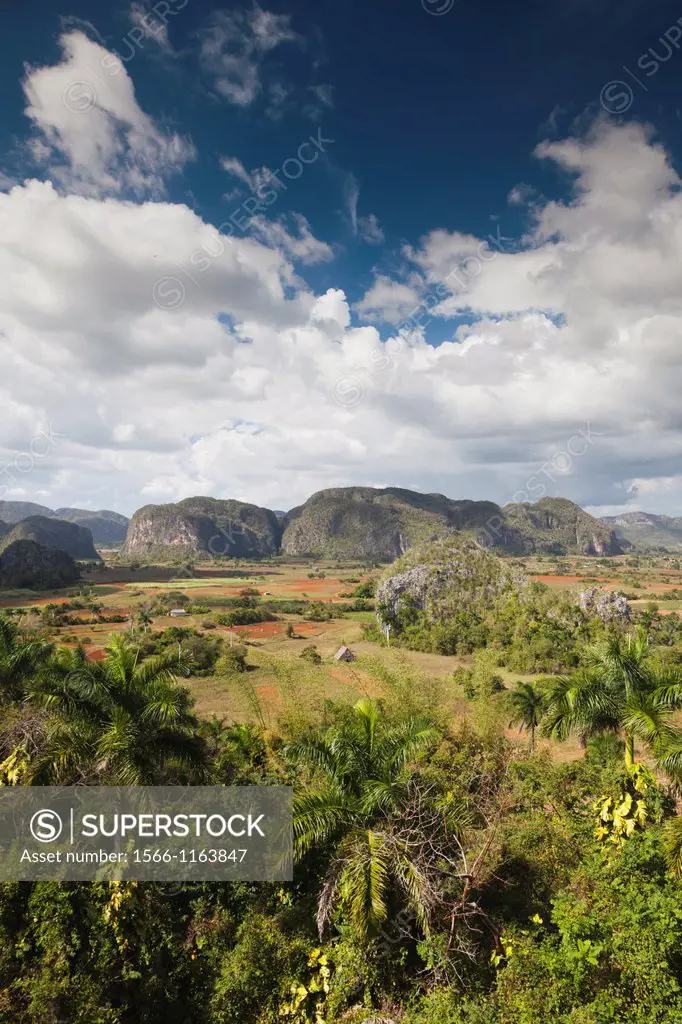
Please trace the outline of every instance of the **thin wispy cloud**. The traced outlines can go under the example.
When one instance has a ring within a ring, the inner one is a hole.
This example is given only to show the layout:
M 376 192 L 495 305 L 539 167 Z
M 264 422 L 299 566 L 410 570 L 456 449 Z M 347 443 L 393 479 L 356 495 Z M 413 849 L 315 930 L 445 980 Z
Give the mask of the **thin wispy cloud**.
M 215 91 L 229 103 L 242 107 L 249 107 L 262 92 L 264 67 L 268 54 L 284 44 L 297 43 L 301 39 L 291 27 L 291 18 L 287 15 L 276 15 L 255 4 L 250 10 L 238 8 L 213 12 L 200 31 L 200 59 L 203 70 L 208 76 Z

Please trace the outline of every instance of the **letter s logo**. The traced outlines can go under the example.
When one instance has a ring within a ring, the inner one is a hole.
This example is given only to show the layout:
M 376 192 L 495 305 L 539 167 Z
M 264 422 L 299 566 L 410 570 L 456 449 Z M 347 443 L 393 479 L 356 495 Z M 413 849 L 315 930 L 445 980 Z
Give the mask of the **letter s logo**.
M 55 811 L 48 809 L 42 809 L 33 815 L 30 822 L 30 829 L 31 833 L 36 840 L 43 843 L 53 842 L 60 836 L 63 828 L 63 824 L 59 815 Z

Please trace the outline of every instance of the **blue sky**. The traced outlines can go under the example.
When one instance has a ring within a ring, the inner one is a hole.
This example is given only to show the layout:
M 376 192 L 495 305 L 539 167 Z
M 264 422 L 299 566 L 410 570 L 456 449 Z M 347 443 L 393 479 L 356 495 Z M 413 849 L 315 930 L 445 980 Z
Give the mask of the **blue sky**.
M 10 154 L 27 133 L 21 82 L 24 66 L 57 62 L 59 29 L 68 24 L 94 27 L 105 47 L 125 57 L 142 109 L 191 136 L 199 155 L 168 188 L 170 198 L 188 203 L 217 225 L 240 204 L 224 200 L 229 185 L 218 161 L 228 151 L 249 167 L 278 167 L 319 124 L 333 141 L 328 160 L 279 199 L 276 211 L 293 210 L 305 214 L 318 236 L 340 247 L 337 261 L 310 276 L 319 287 L 342 286 L 353 299 L 369 287 L 373 266 L 393 269 L 400 245 L 438 227 L 485 236 L 499 222 L 508 236 L 524 231 L 522 212 L 508 209 L 507 194 L 518 181 L 554 196 L 566 191 L 556 173 L 532 160 L 532 149 L 543 139 L 570 131 L 575 118 L 588 120 L 601 112 L 599 93 L 606 82 L 622 77 L 635 91 L 631 114 L 654 123 L 660 136 L 674 151 L 680 132 L 682 60 L 670 60 L 650 83 L 635 62 L 681 15 L 674 3 L 649 4 L 635 0 L 616 5 L 606 0 L 573 0 L 560 4 L 457 1 L 444 16 L 429 15 L 418 0 L 360 2 L 270 3 L 266 9 L 288 19 L 299 40 L 281 44 L 261 62 L 262 91 L 246 108 L 221 101 L 200 58 L 198 37 L 214 13 L 240 10 L 240 5 L 176 0 L 165 19 L 169 41 L 179 55 L 166 59 L 152 38 L 136 45 L 128 3 L 72 2 L 64 9 L 50 0 L 40 0 L 22 13 L 19 7 L 4 18 L 2 93 L 6 97 L 0 151 Z M 358 243 L 349 227 L 344 189 L 351 174 L 360 188 L 359 210 L 378 216 L 387 244 L 377 249 Z M 333 108 L 324 108 L 310 90 L 316 86 L 330 86 Z M 280 85 L 290 92 L 279 112 L 268 91 Z M 639 88 L 623 69 L 625 63 L 649 89 Z M 27 170 L 19 155 L 18 172 Z
M 0 162 L 7 279 L 0 295 L 0 337 L 8 370 L 0 443 L 1 497 L 132 510 L 143 503 L 205 492 L 288 508 L 319 487 L 355 483 L 404 486 L 503 502 L 517 495 L 564 494 L 600 511 L 639 507 L 680 513 L 678 385 L 678 216 L 682 13 L 674 5 L 570 0 L 560 5 L 439 0 L 239 4 L 189 0 L 112 3 L 40 1 L 4 14 Z M 60 439 L 25 472 L 34 439 L 47 429 Z M 593 437 L 584 454 L 559 457 L 581 429 Z

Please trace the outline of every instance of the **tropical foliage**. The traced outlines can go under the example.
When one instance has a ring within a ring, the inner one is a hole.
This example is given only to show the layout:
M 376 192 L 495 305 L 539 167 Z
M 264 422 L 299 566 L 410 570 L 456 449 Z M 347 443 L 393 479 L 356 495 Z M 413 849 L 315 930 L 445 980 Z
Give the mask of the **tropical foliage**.
M 10 754 L 23 763 L 23 781 L 34 784 L 75 784 L 84 782 L 117 785 L 151 785 L 166 781 L 187 781 L 200 778 L 204 760 L 203 744 L 197 733 L 197 721 L 192 712 L 190 692 L 177 684 L 175 674 L 188 664 L 182 653 L 174 652 L 142 660 L 132 643 L 118 636 L 111 642 L 105 662 L 88 661 L 84 649 L 61 650 L 35 674 L 14 683 L 20 685 L 19 706 L 9 720 L 13 723 L 12 736 L 25 724 L 24 739 Z
M 614 732 L 621 733 L 625 742 L 624 755 L 626 766 L 633 767 L 635 760 L 635 744 L 637 740 L 650 751 L 662 768 L 676 771 L 682 764 L 682 747 L 673 720 L 675 710 L 682 707 L 682 672 L 679 668 L 663 666 L 652 657 L 647 635 L 642 629 L 626 636 L 613 635 L 587 651 L 580 671 L 573 676 L 558 679 L 551 688 L 547 698 L 546 732 L 556 738 L 564 738 L 572 732 L 587 734 Z
M 359 1024 L 379 1017 L 408 1024 L 532 1024 L 549 1019 L 561 1024 L 675 1024 L 682 1019 L 682 827 L 675 811 L 682 745 L 676 726 L 680 680 L 643 635 L 615 633 L 585 648 L 574 675 L 547 682 L 500 684 L 493 651 L 485 651 L 471 675 L 470 710 L 500 709 L 481 728 L 448 720 L 424 681 L 365 664 L 384 699 L 328 702 L 321 720 L 290 715 L 273 728 L 261 722 L 198 721 L 184 681 L 193 657 L 182 641 L 145 656 L 146 636 L 113 641 L 103 661 L 88 659 L 83 649 L 55 651 L 0 616 L 0 784 L 81 783 L 293 784 L 296 864 L 294 883 L 28 883 L 0 885 L 0 1024 L 184 1024 L 195 1020 L 211 1024 Z M 551 757 L 544 734 L 583 737 L 587 755 L 562 764 Z M 234 685 L 246 685 L 249 673 L 228 670 Z M 510 720 L 528 736 L 504 738 Z
M 421 872 L 411 855 L 411 847 L 400 839 L 399 823 L 410 797 L 408 786 L 410 761 L 422 750 L 436 742 L 437 734 L 427 719 L 414 717 L 396 725 L 388 723 L 376 703 L 365 699 L 355 706 L 349 719 L 319 735 L 306 736 L 287 750 L 293 762 L 309 767 L 321 783 L 296 799 L 294 810 L 295 851 L 300 858 L 313 848 L 333 848 L 318 907 L 317 924 L 322 937 L 337 904 L 346 910 L 356 932 L 364 937 L 376 932 L 387 919 L 390 888 L 396 889 L 416 916 L 427 925 Z
M 511 716 L 511 722 L 529 733 L 530 741 L 530 750 L 533 754 L 535 747 L 535 733 L 542 719 L 544 708 L 544 696 L 529 683 L 520 682 L 508 695 L 508 700 Z

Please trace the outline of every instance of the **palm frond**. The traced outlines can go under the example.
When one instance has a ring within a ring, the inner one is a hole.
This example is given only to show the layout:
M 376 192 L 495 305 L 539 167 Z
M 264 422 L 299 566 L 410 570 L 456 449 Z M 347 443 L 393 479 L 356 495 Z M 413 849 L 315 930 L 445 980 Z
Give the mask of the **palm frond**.
M 569 677 L 558 677 L 548 689 L 545 699 L 545 713 L 543 717 L 543 734 L 558 740 L 564 740 L 574 732 L 609 730 L 619 728 L 618 704 L 602 676 L 594 671 L 583 671 Z
M 349 916 L 359 934 L 374 934 L 386 920 L 388 915 L 387 902 L 390 862 L 390 854 L 383 834 L 370 829 L 353 833 L 343 845 L 340 854 L 345 863 L 340 879 L 340 891 L 342 900 L 348 908 Z
M 293 820 L 294 846 L 297 857 L 301 857 L 313 847 L 325 843 L 329 838 L 338 833 L 342 826 L 351 824 L 358 812 L 357 802 L 351 798 L 341 788 L 330 788 L 321 791 L 299 795 L 294 801 Z
M 354 704 L 354 709 L 356 721 L 363 736 L 364 744 L 370 758 L 373 756 L 377 735 L 379 720 L 379 709 L 377 703 L 369 699 L 363 699 Z
M 659 768 L 664 771 L 674 780 L 678 786 L 682 783 L 682 739 L 678 734 L 666 742 L 659 744 L 654 751 Z
M 678 878 L 682 878 L 682 817 L 678 816 L 667 821 L 663 828 L 663 842 L 667 866 Z
M 410 761 L 420 753 L 435 745 L 441 737 L 440 733 L 433 725 L 430 719 L 424 716 L 417 716 L 412 718 L 406 723 L 393 729 L 387 730 L 386 734 L 381 743 L 381 770 L 384 777 L 388 774 L 399 771 Z
M 134 668 L 130 675 L 129 681 L 134 689 L 143 689 L 153 684 L 174 685 L 177 680 L 177 675 L 187 670 L 189 663 L 187 655 L 168 652 L 147 658 Z
M 400 846 L 395 850 L 393 859 L 395 874 L 411 908 L 415 913 L 417 920 L 426 936 L 430 934 L 428 886 L 424 874 L 410 856 L 405 848 Z
M 633 695 L 624 705 L 621 718 L 622 724 L 627 734 L 637 737 L 651 748 L 673 743 L 678 733 L 671 720 L 672 710 L 668 703 L 651 695 L 641 693 Z
M 406 794 L 406 786 L 395 779 L 385 779 L 377 780 L 371 779 L 364 782 L 361 787 L 360 796 L 360 809 L 363 813 L 371 815 L 378 811 L 386 813 L 396 810 Z
M 304 737 L 286 747 L 285 754 L 293 763 L 306 765 L 313 769 L 318 770 L 332 780 L 338 781 L 346 774 L 347 761 L 339 747 L 331 744 L 328 739 L 313 735 Z
M 658 673 L 655 680 L 655 685 L 652 687 L 655 698 L 666 704 L 672 709 L 676 709 L 682 707 L 682 675 L 676 667 L 673 669 L 667 668 Z

